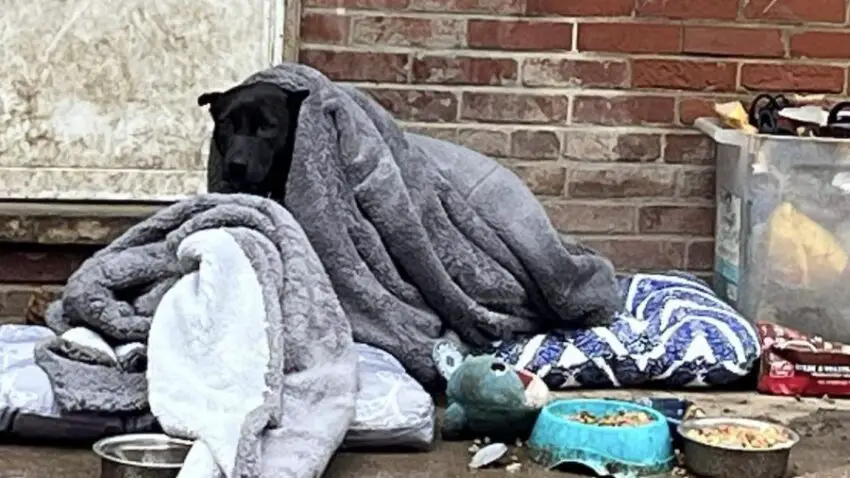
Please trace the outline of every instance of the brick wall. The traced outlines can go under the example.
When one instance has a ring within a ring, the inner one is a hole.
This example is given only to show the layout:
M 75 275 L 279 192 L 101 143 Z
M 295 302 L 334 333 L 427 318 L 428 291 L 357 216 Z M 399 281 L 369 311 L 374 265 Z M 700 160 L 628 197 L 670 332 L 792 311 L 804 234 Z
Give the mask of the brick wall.
M 56 294 L 73 271 L 97 250 L 112 241 L 130 227 L 153 214 L 162 205 L 126 204 L 22 203 L 0 201 L 0 324 L 22 322 L 33 295 L 40 292 Z
M 464 144 L 498 159 L 518 173 L 539 196 L 559 230 L 577 235 L 614 259 L 624 269 L 684 268 L 710 270 L 713 253 L 713 152 L 711 143 L 688 127 L 696 117 L 710 114 L 711 100 L 741 98 L 752 92 L 774 91 L 842 94 L 846 93 L 850 38 L 847 28 L 848 0 L 303 0 L 300 60 L 325 72 L 330 78 L 360 84 L 413 130 Z

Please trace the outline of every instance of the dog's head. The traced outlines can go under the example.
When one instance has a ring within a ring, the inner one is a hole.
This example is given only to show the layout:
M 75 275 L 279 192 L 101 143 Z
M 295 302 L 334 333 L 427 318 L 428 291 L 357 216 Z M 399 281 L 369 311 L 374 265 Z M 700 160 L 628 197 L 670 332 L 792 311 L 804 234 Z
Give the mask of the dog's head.
M 200 95 L 197 100 L 199 106 L 209 106 L 209 111 L 215 123 L 213 138 L 215 145 L 222 157 L 224 179 L 237 192 L 268 194 L 263 190 L 276 162 L 291 160 L 280 156 L 290 154 L 299 111 L 308 91 L 289 91 L 275 84 L 261 82 L 238 86 L 223 92 L 211 92 Z M 288 173 L 289 164 L 277 166 L 284 167 Z

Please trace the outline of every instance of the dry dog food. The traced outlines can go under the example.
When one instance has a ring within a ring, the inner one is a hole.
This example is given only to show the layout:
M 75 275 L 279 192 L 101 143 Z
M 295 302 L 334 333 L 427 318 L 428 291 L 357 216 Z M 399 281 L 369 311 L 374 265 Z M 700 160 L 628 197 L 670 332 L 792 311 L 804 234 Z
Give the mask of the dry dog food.
M 850 346 L 826 341 L 819 337 L 811 337 L 796 330 L 765 322 L 757 323 L 762 347 L 762 356 L 757 389 L 763 393 L 778 395 L 815 396 L 850 396 Z
M 574 421 L 590 425 L 620 427 L 630 427 L 645 425 L 655 420 L 652 416 L 642 411 L 626 411 L 622 410 L 620 411 L 598 416 L 586 411 L 582 411 L 578 413 L 566 416 L 568 420 Z
M 694 429 L 686 432 L 686 436 L 691 439 L 708 445 L 749 449 L 769 449 L 781 444 L 787 443 L 790 439 L 783 430 L 775 426 L 769 426 L 765 428 L 730 424 Z

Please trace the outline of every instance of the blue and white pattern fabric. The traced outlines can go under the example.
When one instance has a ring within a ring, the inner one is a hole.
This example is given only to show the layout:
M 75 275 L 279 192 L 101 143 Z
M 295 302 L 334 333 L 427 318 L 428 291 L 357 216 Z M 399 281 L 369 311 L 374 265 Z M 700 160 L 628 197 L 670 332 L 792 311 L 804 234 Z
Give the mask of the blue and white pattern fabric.
M 682 273 L 665 274 L 638 274 L 620 279 L 626 306 L 611 326 L 580 330 L 560 331 L 496 344 L 495 355 L 506 362 L 535 373 L 553 390 L 583 387 L 624 387 L 653 384 L 674 387 L 718 386 L 736 381 L 751 371 L 760 353 L 758 334 L 753 325 L 714 294 L 710 287 L 695 277 Z

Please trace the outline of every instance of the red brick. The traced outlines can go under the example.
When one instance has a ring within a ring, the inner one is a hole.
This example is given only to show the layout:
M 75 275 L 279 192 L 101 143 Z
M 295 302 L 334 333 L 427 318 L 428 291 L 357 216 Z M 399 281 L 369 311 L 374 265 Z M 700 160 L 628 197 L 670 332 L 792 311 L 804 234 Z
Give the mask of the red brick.
M 543 201 L 543 205 L 554 227 L 561 232 L 570 234 L 633 233 L 635 229 L 635 220 L 636 214 L 635 207 L 630 205 L 610 204 L 595 202 L 580 202 L 560 200 Z
M 660 135 L 650 134 L 620 133 L 596 129 L 592 131 L 582 130 L 568 130 L 564 143 L 564 154 L 569 160 L 588 161 L 651 162 L 661 157 Z
M 583 51 L 589 51 L 662 54 L 669 53 L 680 53 L 682 44 L 682 27 L 673 25 L 625 23 L 588 23 L 578 25 L 578 50 Z
M 588 123 L 612 126 L 623 125 L 637 125 L 649 123 L 673 123 L 675 115 L 675 101 L 673 97 L 647 96 L 623 96 L 607 97 L 579 96 L 574 99 L 573 115 L 572 119 L 574 123 Z
M 636 12 L 638 17 L 657 17 L 671 19 L 704 19 L 733 20 L 737 18 L 739 0 L 638 0 Z
M 685 241 L 675 241 L 667 239 L 660 239 L 631 237 L 631 238 L 582 239 L 582 243 L 596 250 L 601 254 L 609 258 L 617 269 L 623 271 L 636 271 L 679 269 L 684 266 L 686 246 Z
M 408 9 L 416 11 L 427 11 L 457 13 L 463 12 L 467 13 L 494 13 L 504 15 L 521 13 L 524 8 L 525 0 L 409 0 L 409 4 Z
M 55 300 L 61 292 L 61 287 L 57 285 L 48 285 L 37 287 L 32 285 L 10 284 L 8 285 L 0 285 L 0 324 L 13 323 L 25 323 L 26 310 L 30 308 L 31 301 L 36 295 L 47 300 Z M 8 320 L 12 318 L 19 320 Z
M 715 163 L 715 142 L 710 138 L 701 134 L 671 134 L 666 136 L 666 142 L 664 150 L 664 162 L 671 164 L 711 165 Z
M 843 91 L 845 73 L 844 68 L 831 66 L 795 64 L 782 63 L 784 64 L 746 64 L 742 66 L 741 75 L 741 86 L 752 91 L 786 91 L 816 93 L 824 92 L 829 93 L 839 93 Z
M 27 244 L 13 245 L 5 244 L 0 251 L 0 283 L 60 284 L 65 282 L 72 272 L 76 270 L 84 260 L 96 251 L 97 247 L 83 246 L 31 245 Z
M 398 54 L 369 52 L 307 50 L 301 50 L 299 54 L 299 61 L 317 69 L 333 80 L 340 81 L 366 81 L 406 83 L 408 74 L 407 70 L 408 54 Z
M 562 196 L 566 178 L 564 166 L 553 162 L 542 162 L 533 164 L 506 164 L 509 168 L 523 180 L 531 192 L 537 195 L 552 196 Z
M 685 269 L 691 271 L 697 271 L 712 270 L 714 266 L 714 241 L 710 240 L 696 240 L 688 244 L 687 251 Z
M 844 23 L 847 9 L 847 0 L 748 0 L 745 4 L 743 11 L 744 16 L 749 19 L 765 20 L 773 22 L 781 22 L 804 23 L 813 22 Z
M 516 158 L 531 159 L 555 159 L 559 157 L 561 146 L 560 139 L 557 133 L 552 131 L 530 130 L 518 130 L 511 133 L 511 156 Z
M 400 10 L 407 8 L 410 0 L 304 0 L 304 6 L 309 7 L 334 8 L 342 7 L 343 8 L 383 9 Z
M 634 9 L 634 0 L 527 0 L 526 13 L 533 15 L 551 15 L 574 16 L 631 16 Z
M 675 192 L 675 169 L 667 166 L 652 166 L 643 164 L 641 165 L 617 165 L 600 168 L 577 168 L 570 171 L 568 175 L 568 196 L 578 198 L 626 198 L 649 197 L 671 197 Z
M 569 105 L 568 98 L 564 96 L 502 93 L 492 93 L 464 92 L 462 98 L 461 119 L 500 123 L 534 123 L 549 124 L 562 123 L 566 121 Z
M 704 117 L 711 117 L 716 116 L 713 107 L 715 100 L 710 98 L 698 97 L 687 97 L 680 100 L 678 113 L 680 122 L 685 125 L 691 125 L 697 118 Z
M 850 59 L 850 33 L 839 31 L 811 31 L 797 34 L 792 36 L 790 40 L 790 52 L 792 57 Z
M 446 56 L 427 56 L 413 59 L 413 82 L 440 84 L 497 85 L 510 85 L 517 83 L 518 69 L 516 61 L 512 59 L 500 59 Z
M 302 15 L 299 34 L 301 42 L 310 42 L 330 44 L 346 44 L 348 38 L 350 17 L 338 15 L 330 15 L 314 13 L 306 13 Z
M 505 157 L 510 155 L 509 133 L 492 129 L 476 128 L 460 128 L 431 125 L 418 126 L 406 126 L 405 130 L 411 133 L 415 133 L 458 144 L 492 157 Z
M 724 56 L 771 57 L 783 57 L 785 53 L 785 48 L 782 42 L 781 33 L 779 29 L 726 27 L 692 26 L 686 26 L 684 32 L 683 49 L 685 53 Z
M 689 90 L 724 91 L 734 91 L 736 85 L 737 65 L 729 62 L 664 60 L 650 59 L 639 59 L 633 61 L 633 86 L 639 88 L 659 88 Z
M 454 121 L 457 116 L 458 101 L 453 93 L 444 91 L 396 89 L 365 89 L 376 101 L 399 119 L 417 121 Z
M 440 18 L 385 17 L 377 16 L 367 17 L 356 17 L 352 20 L 351 31 L 351 37 L 354 44 L 370 46 L 379 45 L 416 47 L 455 48 L 465 45 L 464 22 L 458 19 Z
M 506 132 L 487 129 L 474 128 L 459 128 L 457 132 L 454 142 L 479 152 L 486 155 L 497 157 L 504 157 L 510 155 L 510 135 Z
M 716 171 L 712 168 L 703 169 L 685 170 L 680 172 L 678 192 L 677 195 L 681 197 L 705 199 L 712 199 L 715 197 L 716 183 Z
M 476 19 L 470 19 L 468 23 L 468 46 L 474 48 L 505 50 L 524 50 L 535 51 L 558 50 L 570 50 L 572 46 L 572 25 L 568 23 L 559 23 L 540 21 L 507 21 Z
M 619 88 L 628 86 L 629 80 L 628 66 L 626 62 L 611 60 L 581 60 L 563 59 L 533 58 L 526 60 L 523 64 L 523 82 L 525 86 L 575 87 Z
M 422 135 L 445 141 L 453 142 L 457 142 L 457 128 L 453 127 L 449 127 L 438 125 L 436 126 L 432 125 L 401 125 L 405 130 L 410 133 Z
M 647 206 L 639 209 L 638 229 L 640 233 L 655 234 L 684 234 L 706 236 L 713 234 L 714 228 L 714 209 L 710 207 L 668 206 Z

